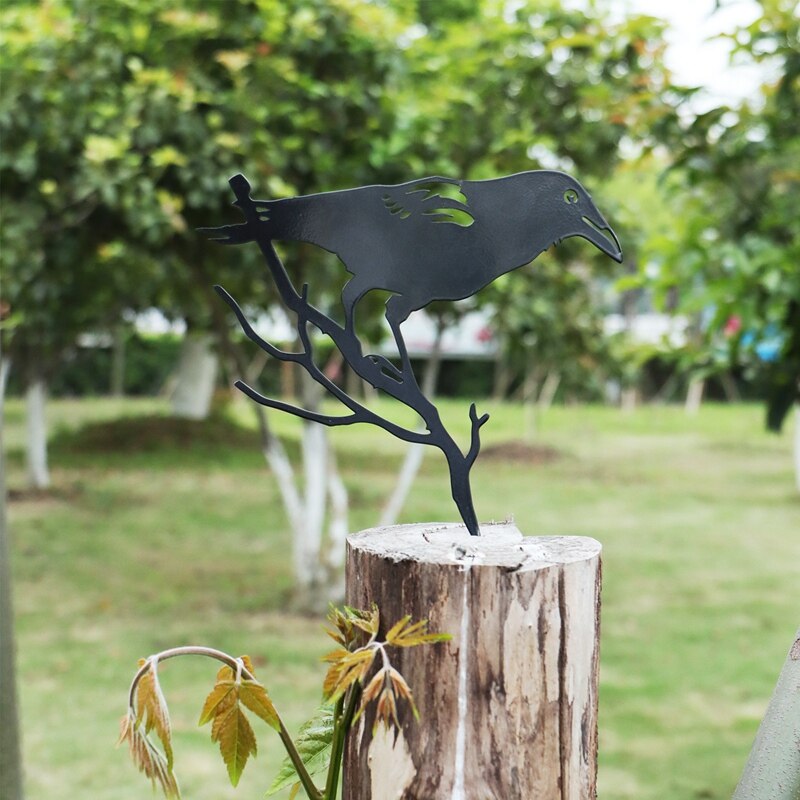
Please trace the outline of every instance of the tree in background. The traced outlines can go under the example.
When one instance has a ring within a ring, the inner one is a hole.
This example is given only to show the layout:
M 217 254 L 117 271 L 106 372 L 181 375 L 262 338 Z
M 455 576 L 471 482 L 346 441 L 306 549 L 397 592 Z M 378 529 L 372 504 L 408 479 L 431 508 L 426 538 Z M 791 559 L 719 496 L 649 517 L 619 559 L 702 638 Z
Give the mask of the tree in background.
M 0 125 L 5 147 L 1 165 L 4 206 L 4 300 L 9 310 L 4 324 L 7 352 L 17 369 L 29 369 L 37 457 L 33 463 L 45 463 L 44 389 L 50 366 L 64 357 L 82 333 L 109 330 L 125 311 L 157 306 L 168 317 L 181 319 L 203 339 L 194 352 L 206 355 L 203 340 L 212 332 L 240 375 L 246 364 L 211 285 L 217 280 L 266 307 L 276 300 L 265 293 L 260 264 L 246 255 L 233 259 L 204 241 L 193 229 L 222 218 L 228 204 L 226 176 L 245 170 L 264 196 L 317 191 L 375 178 L 369 158 L 370 141 L 386 139 L 394 116 L 387 85 L 397 63 L 397 15 L 379 6 L 297 1 L 232 4 L 209 10 L 200 2 L 169 10 L 156 1 L 106 6 L 77 0 L 56 0 L 46 4 L 12 3 L 3 10 L 6 51 Z M 304 430 L 305 480 L 301 489 L 282 447 L 262 415 L 258 416 L 265 453 L 277 476 L 298 542 L 320 542 L 327 498 L 333 498 L 339 541 L 346 530 L 346 495 L 334 469 L 324 430 L 309 426 Z M 311 275 L 325 305 L 338 293 L 339 269 L 331 283 L 329 265 L 311 252 L 300 252 L 296 269 Z M 301 585 L 317 568 L 306 547 L 296 561 Z M 195 359 L 183 356 L 189 374 Z
M 663 23 L 651 17 L 633 16 L 612 24 L 605 7 L 565 8 L 559 3 L 516 3 L 512 10 L 489 3 L 421 3 L 417 4 L 425 32 L 408 45 L 413 78 L 401 98 L 400 130 L 390 143 L 390 158 L 407 161 L 409 170 L 425 170 L 474 179 L 540 168 L 561 169 L 577 175 L 592 188 L 608 180 L 626 148 L 637 151 L 653 147 L 658 129 L 670 123 L 680 98 L 663 63 Z M 541 396 L 543 401 L 556 390 L 564 365 L 598 364 L 599 349 L 589 344 L 602 336 L 600 304 L 590 302 L 589 282 L 610 273 L 610 267 L 570 241 L 553 255 L 542 256 L 532 270 L 518 270 L 501 278 L 477 298 L 491 310 L 503 351 L 499 374 L 509 377 L 522 370 L 528 396 Z M 403 135 L 414 144 L 405 150 Z
M 46 4 L 11 3 L 3 13 L 7 57 L 0 120 L 5 143 L 2 186 L 9 210 L 4 223 L 8 350 L 17 365 L 36 368 L 29 385 L 43 388 L 48 368 L 72 348 L 81 332 L 111 330 L 123 311 L 155 306 L 205 339 L 211 332 L 240 375 L 248 364 L 210 287 L 216 279 L 262 308 L 273 304 L 254 259 L 224 254 L 201 240 L 193 229 L 221 218 L 227 201 L 225 178 L 234 171 L 246 171 L 260 196 L 284 196 L 377 182 L 396 182 L 416 173 L 441 172 L 472 178 L 555 165 L 591 175 L 608 172 L 631 120 L 662 114 L 660 69 L 645 68 L 660 52 L 660 25 L 643 17 L 610 28 L 604 15 L 524 3 L 508 18 L 490 3 L 392 4 L 264 0 L 227 6 L 225 13 L 195 1 L 173 10 L 153 1 L 103 6 L 79 0 L 55 0 Z M 301 584 L 319 582 L 319 554 L 328 501 L 338 549 L 346 524 L 346 497 L 323 429 L 308 424 L 304 430 L 304 480 L 300 483 L 263 413 L 258 417 L 265 454 L 277 477 L 299 549 L 295 564 Z M 310 247 L 299 247 L 286 259 L 300 282 L 308 274 L 316 304 L 325 310 L 338 304 L 341 270 Z M 303 403 L 313 408 L 317 400 L 305 385 Z M 377 312 L 380 298 L 368 298 Z
M 794 0 L 761 0 L 761 14 L 751 24 L 732 33 L 733 57 L 770 66 L 775 78 L 762 85 L 760 98 L 731 107 L 723 105 L 679 122 L 667 135 L 675 154 L 672 179 L 680 194 L 683 221 L 672 239 L 662 238 L 653 257 L 661 267 L 651 282 L 662 298 L 677 298 L 680 309 L 702 318 L 701 333 L 705 352 L 714 351 L 722 367 L 738 366 L 767 385 L 767 426 L 778 432 L 792 407 L 800 401 L 800 214 L 800 138 L 797 121 L 800 117 L 800 20 Z M 798 489 L 800 485 L 800 432 L 797 451 Z

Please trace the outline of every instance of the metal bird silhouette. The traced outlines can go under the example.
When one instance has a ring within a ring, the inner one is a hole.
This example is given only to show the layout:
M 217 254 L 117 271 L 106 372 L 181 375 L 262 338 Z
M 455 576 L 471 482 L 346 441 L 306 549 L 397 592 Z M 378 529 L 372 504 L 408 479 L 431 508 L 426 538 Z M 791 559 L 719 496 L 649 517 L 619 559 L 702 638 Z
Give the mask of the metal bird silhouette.
M 619 262 L 623 258 L 617 238 L 578 180 L 558 171 L 529 171 L 497 179 L 477 181 L 463 181 L 434 176 L 398 185 L 378 185 L 269 201 L 255 201 L 259 222 L 257 230 L 247 223 L 213 229 L 215 240 L 234 245 L 262 236 L 270 240 L 309 242 L 337 255 L 352 276 L 343 288 L 342 297 L 347 328 L 352 331 L 356 303 L 368 290 L 381 289 L 395 293 L 386 303 L 386 316 L 405 361 L 406 356 L 398 328 L 410 313 L 436 300 L 458 300 L 471 296 L 498 277 L 530 262 L 543 251 L 567 238 L 579 235 Z
M 618 262 L 623 259 L 618 239 L 578 180 L 558 171 L 530 171 L 491 180 L 470 181 L 434 176 L 397 185 L 377 185 L 275 200 L 252 200 L 248 181 L 240 174 L 229 180 L 246 222 L 202 230 L 224 245 L 258 241 L 283 300 L 295 314 L 303 353 L 286 353 L 257 336 L 232 297 L 218 290 L 235 312 L 247 335 L 273 357 L 298 363 L 353 413 L 342 416 L 323 415 L 265 397 L 239 381 L 237 385 L 259 403 L 332 426 L 364 422 L 379 425 L 403 440 L 439 446 L 449 462 L 452 495 L 470 532 L 477 535 L 479 528 L 472 504 L 469 473 L 480 448 L 479 430 L 489 415 L 478 416 L 473 403 L 470 412 L 472 435 L 469 450 L 465 455 L 444 427 L 436 409 L 418 387 L 399 326 L 410 314 L 436 300 L 457 300 L 469 297 L 500 276 L 533 261 L 541 252 L 569 237 L 583 237 Z M 351 277 L 342 290 L 345 323 L 343 328 L 307 302 L 307 287 L 296 291 L 272 245 L 273 241 L 308 242 L 337 255 Z M 419 412 L 428 433 L 406 429 L 379 417 L 332 383 L 313 363 L 307 327 L 310 323 L 329 336 L 358 376 Z M 402 361 L 399 370 L 384 358 L 363 355 L 355 331 L 355 307 L 361 297 L 375 288 L 391 292 L 385 311 Z

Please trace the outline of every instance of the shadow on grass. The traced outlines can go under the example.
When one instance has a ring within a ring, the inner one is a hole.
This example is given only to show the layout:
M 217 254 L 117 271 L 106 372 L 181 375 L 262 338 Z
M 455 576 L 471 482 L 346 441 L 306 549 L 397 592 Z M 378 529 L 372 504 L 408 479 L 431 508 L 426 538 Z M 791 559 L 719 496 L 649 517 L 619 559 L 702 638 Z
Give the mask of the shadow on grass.
M 79 454 L 150 453 L 168 450 L 184 450 L 188 448 L 256 450 L 258 445 L 258 437 L 255 432 L 240 425 L 221 415 L 215 415 L 203 420 L 193 420 L 157 415 L 126 417 L 114 420 L 90 423 L 78 429 L 61 431 L 54 436 L 51 443 L 52 452 L 60 454 Z

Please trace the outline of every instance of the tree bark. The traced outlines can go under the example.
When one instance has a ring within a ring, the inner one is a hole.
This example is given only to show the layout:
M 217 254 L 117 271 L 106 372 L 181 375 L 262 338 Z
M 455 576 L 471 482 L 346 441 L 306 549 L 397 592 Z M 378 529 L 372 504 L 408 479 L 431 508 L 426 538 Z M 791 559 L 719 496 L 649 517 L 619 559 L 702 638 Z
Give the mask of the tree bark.
M 561 381 L 561 373 L 555 370 L 550 370 L 547 375 L 538 396 L 537 403 L 537 411 L 541 412 L 545 412 L 550 409 Z
M 795 474 L 796 487 L 799 493 L 800 491 L 800 404 L 797 404 L 795 410 L 794 448 L 793 449 Z
M 741 779 L 731 800 L 796 800 L 800 795 L 800 695 L 800 629 L 798 629 L 763 720 L 759 728 Z
M 704 379 L 693 379 L 689 381 L 685 404 L 685 412 L 690 415 L 697 414 L 701 406 L 705 383 Z
M 301 447 L 304 475 L 304 523 L 301 535 L 295 537 L 294 561 L 299 590 L 304 591 L 321 582 L 321 557 L 322 537 L 327 503 L 328 455 L 327 433 L 323 426 L 315 422 L 303 422 Z
M 404 616 L 429 620 L 430 631 L 453 634 L 450 643 L 390 651 L 394 663 L 410 684 L 421 715 L 418 723 L 405 707 L 401 709 L 402 731 L 396 739 L 380 729 L 372 736 L 373 713 L 364 714 L 347 746 L 343 800 L 588 800 L 595 797 L 597 738 L 597 697 L 599 642 L 600 543 L 584 537 L 524 537 L 512 524 L 482 525 L 480 538 L 471 537 L 463 525 L 419 524 L 367 530 L 349 537 L 346 576 L 348 605 L 364 608 L 375 602 L 381 611 L 382 631 Z
M 121 322 L 113 328 L 112 345 L 112 354 L 110 384 L 110 393 L 112 397 L 123 397 L 125 393 L 125 374 L 127 326 Z
M 330 505 L 329 523 L 328 527 L 329 537 L 329 548 L 328 565 L 337 572 L 340 591 L 343 587 L 343 578 L 342 569 L 345 563 L 346 541 L 348 530 L 348 522 L 349 500 L 347 489 L 341 477 L 335 452 L 329 442 L 328 451 L 328 490 Z
M 513 376 L 511 366 L 508 359 L 503 354 L 501 347 L 496 358 L 492 395 L 493 400 L 500 401 L 506 398 Z
M 11 361 L 7 358 L 0 357 L 0 406 L 1 408 L 4 403 L 8 378 L 11 368 Z M 0 407 L 0 416 L 2 411 Z
M 621 410 L 625 413 L 630 413 L 635 411 L 638 401 L 638 390 L 634 387 L 627 387 L 622 390 L 620 397 L 620 404 Z
M 10 548 L 6 520 L 6 498 L 3 432 L 3 418 L 5 383 L 8 361 L 0 359 L 0 796 L 9 800 L 23 800 L 23 788 L 19 720 L 16 686 L 13 607 L 11 585 Z
M 45 416 L 47 390 L 45 380 L 39 377 L 34 377 L 28 384 L 26 391 L 27 453 L 27 467 L 29 483 L 33 489 L 48 489 L 51 483 L 48 465 L 46 414 Z
M 175 416 L 197 420 L 205 419 L 210 412 L 216 378 L 218 362 L 217 356 L 213 349 L 213 337 L 208 334 L 199 334 L 187 332 L 183 341 L 178 369 L 177 384 L 171 398 L 172 409 Z
M 523 425 L 523 440 L 527 442 L 531 441 L 535 435 L 536 431 L 536 399 L 540 378 L 539 370 L 535 367 L 528 366 L 526 370 L 522 386 L 522 400 L 524 412 Z

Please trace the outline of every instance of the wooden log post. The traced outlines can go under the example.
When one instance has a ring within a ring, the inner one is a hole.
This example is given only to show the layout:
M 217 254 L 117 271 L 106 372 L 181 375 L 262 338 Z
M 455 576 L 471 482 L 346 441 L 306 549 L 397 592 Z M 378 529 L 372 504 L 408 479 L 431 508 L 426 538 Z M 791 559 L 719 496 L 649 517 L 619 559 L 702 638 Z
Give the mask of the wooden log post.
M 428 618 L 430 631 L 452 633 L 451 642 L 391 651 L 393 661 L 410 684 L 421 714 L 418 722 L 406 708 L 401 709 L 402 732 L 396 737 L 379 727 L 373 736 L 373 715 L 364 714 L 350 738 L 345 756 L 343 800 L 588 800 L 596 797 L 597 701 L 599 647 L 600 543 L 586 537 L 525 537 L 511 524 L 482 525 L 480 537 L 471 537 L 463 525 L 416 524 L 366 530 L 348 537 L 346 575 L 347 604 L 364 609 L 376 602 L 380 610 L 382 631 L 408 613 L 416 620 Z

